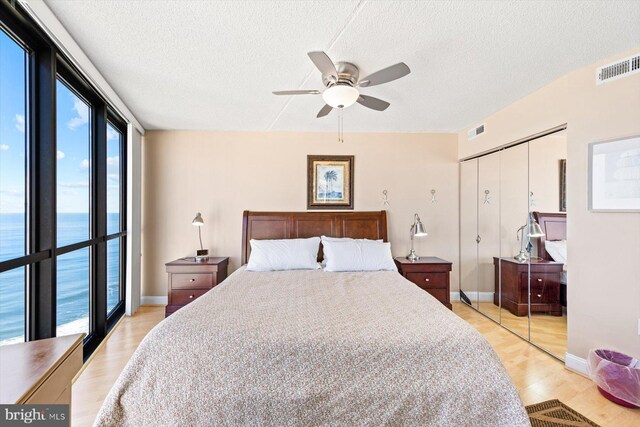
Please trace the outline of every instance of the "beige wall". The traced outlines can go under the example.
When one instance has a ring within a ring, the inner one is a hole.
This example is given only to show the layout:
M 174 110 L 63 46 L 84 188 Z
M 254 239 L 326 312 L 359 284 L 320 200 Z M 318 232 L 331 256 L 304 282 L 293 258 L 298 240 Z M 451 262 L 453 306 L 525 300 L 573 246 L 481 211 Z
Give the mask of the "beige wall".
M 416 240 L 416 250 L 421 255 L 435 255 L 456 263 L 452 273 L 452 288 L 457 288 L 458 230 L 458 185 L 457 134 L 345 134 L 345 143 L 339 144 L 335 133 L 283 133 L 180 131 L 148 131 L 143 141 L 143 277 L 142 296 L 165 296 L 167 292 L 164 263 L 180 257 L 193 255 L 197 245 L 197 229 L 190 224 L 196 212 L 201 211 L 204 219 L 203 240 L 213 255 L 230 256 L 232 271 L 239 266 L 241 247 L 241 222 L 243 210 L 306 210 L 306 155 L 311 154 L 347 154 L 355 156 L 355 210 L 384 210 L 381 191 L 387 188 L 390 205 L 387 209 L 389 237 L 394 255 L 405 255 L 409 249 L 408 235 L 414 211 L 420 214 L 430 236 Z M 430 189 L 436 189 L 437 204 L 431 203 Z
M 593 213 L 588 210 L 588 144 L 592 142 L 640 134 L 640 74 L 597 86 L 594 81 L 597 67 L 639 52 L 634 50 L 575 71 L 485 119 L 487 132 L 472 141 L 467 140 L 466 129 L 459 134 L 459 157 L 463 158 L 510 142 L 567 122 L 568 259 L 570 267 L 568 293 L 568 327 L 569 353 L 584 358 L 592 347 L 611 347 L 640 357 L 640 337 L 638 333 L 638 320 L 640 316 L 640 213 Z

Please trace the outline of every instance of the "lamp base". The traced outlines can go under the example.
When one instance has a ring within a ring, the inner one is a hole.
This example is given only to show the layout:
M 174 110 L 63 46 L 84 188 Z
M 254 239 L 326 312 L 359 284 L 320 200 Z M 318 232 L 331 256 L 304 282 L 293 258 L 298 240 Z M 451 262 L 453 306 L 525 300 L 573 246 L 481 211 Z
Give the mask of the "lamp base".
M 421 258 L 416 254 L 415 250 L 412 249 L 409 254 L 409 255 L 406 256 L 406 260 L 407 259 L 413 262 L 417 261 Z
M 520 253 L 513 258 L 519 262 L 523 263 L 529 260 L 529 255 L 528 253 L 524 251 L 520 251 Z
M 198 263 L 203 263 L 209 260 L 209 253 L 208 249 L 201 249 L 203 250 L 198 250 L 196 251 L 195 262 Z

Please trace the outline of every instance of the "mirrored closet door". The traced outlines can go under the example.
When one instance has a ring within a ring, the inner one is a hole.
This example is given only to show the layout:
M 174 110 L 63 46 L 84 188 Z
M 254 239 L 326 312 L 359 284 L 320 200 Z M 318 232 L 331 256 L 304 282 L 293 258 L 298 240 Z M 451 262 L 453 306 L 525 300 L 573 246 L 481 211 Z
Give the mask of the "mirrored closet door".
M 567 343 L 566 278 L 566 196 L 565 181 L 566 159 L 566 133 L 563 126 L 547 133 L 460 163 L 460 300 L 514 333 L 559 358 L 564 358 Z

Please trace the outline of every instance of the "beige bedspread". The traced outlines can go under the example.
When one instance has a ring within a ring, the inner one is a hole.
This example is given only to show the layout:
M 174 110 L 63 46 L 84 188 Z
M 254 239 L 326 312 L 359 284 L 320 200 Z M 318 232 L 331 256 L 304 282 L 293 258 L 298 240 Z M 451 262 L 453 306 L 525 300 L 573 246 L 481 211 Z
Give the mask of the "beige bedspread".
M 493 349 L 479 333 L 429 295 L 394 272 L 346 273 L 326 273 L 321 271 L 249 272 L 240 269 L 211 291 L 156 326 L 141 343 L 106 399 L 96 420 L 97 426 L 199 426 L 218 425 L 241 426 L 324 426 L 395 425 L 422 426 L 530 426 L 528 418 L 516 390 Z

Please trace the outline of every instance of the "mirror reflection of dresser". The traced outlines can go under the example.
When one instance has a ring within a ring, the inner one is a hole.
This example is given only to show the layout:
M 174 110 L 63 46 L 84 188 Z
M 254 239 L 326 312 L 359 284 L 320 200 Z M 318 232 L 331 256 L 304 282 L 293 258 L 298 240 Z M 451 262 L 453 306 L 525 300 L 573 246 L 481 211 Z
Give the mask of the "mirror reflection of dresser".
M 567 149 L 565 124 L 563 125 L 483 154 L 462 160 L 460 166 L 460 293 L 461 301 L 528 341 L 560 359 L 564 358 L 567 345 L 567 313 L 566 289 L 567 283 L 566 240 L 566 203 L 565 174 Z

